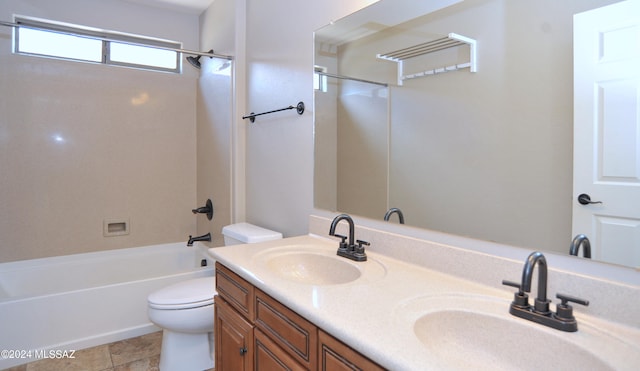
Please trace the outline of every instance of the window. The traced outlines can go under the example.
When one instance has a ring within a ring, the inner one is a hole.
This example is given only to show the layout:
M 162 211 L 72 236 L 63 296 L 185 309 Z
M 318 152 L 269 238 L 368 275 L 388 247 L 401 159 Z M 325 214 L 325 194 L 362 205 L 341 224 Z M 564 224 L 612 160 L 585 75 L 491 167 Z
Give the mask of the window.
M 15 22 L 21 25 L 15 31 L 14 53 L 25 54 L 72 60 L 123 66 L 180 73 L 180 52 L 170 49 L 181 49 L 179 43 L 95 29 L 28 18 L 16 17 Z
M 322 73 L 326 73 L 327 68 L 319 66 L 314 66 L 314 89 L 323 92 L 327 92 L 327 76 L 320 74 Z

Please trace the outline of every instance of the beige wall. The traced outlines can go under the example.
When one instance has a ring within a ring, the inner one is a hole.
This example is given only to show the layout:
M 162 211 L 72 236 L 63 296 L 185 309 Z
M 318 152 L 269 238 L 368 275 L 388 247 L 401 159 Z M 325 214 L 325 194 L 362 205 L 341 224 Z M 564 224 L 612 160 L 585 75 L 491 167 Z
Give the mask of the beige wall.
M 378 85 L 347 80 L 341 80 L 337 114 L 338 125 L 337 136 L 338 145 L 337 188 L 337 210 L 349 212 L 356 215 L 368 216 L 380 220 L 384 215 L 387 209 L 389 157 L 388 88 Z
M 188 234 L 196 234 L 196 220 L 190 210 L 196 206 L 196 72 L 186 65 L 184 75 L 179 75 L 16 55 L 11 53 L 11 29 L 3 26 L 0 30 L 0 205 L 0 262 L 187 240 Z M 198 16 L 140 7 L 123 1 L 36 0 L 32 1 L 7 0 L 0 2 L 0 19 L 11 22 L 13 13 L 180 41 L 189 49 L 198 49 Z M 115 237 L 103 237 L 103 220 L 112 218 L 130 220 L 130 235 Z
M 336 210 L 338 199 L 337 188 L 337 160 L 338 150 L 337 146 L 338 142 L 337 129 L 337 89 L 336 84 L 330 84 L 330 89 L 325 92 L 315 91 L 314 96 L 315 102 L 318 106 L 327 107 L 326 110 L 318 110 L 315 112 L 314 135 L 317 141 L 326 144 L 315 149 L 314 154 L 316 160 L 314 166 L 314 205 L 319 205 L 329 210 Z
M 246 126 L 246 218 L 249 222 L 282 232 L 286 236 L 305 234 L 308 230 L 307 218 L 313 208 L 313 98 L 312 77 L 313 55 L 313 30 L 375 1 L 357 0 L 304 1 L 296 0 L 247 0 L 246 59 L 247 64 L 246 83 L 246 112 L 261 112 L 295 105 L 302 100 L 308 108 L 301 117 L 294 110 L 258 117 L 255 124 L 249 124 L 247 119 L 237 124 Z

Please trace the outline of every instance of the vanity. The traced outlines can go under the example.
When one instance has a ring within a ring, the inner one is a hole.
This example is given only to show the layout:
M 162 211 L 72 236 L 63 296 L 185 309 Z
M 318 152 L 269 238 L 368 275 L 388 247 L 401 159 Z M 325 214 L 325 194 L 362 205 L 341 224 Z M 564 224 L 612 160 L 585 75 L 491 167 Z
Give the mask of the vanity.
M 285 306 L 220 263 L 216 263 L 216 287 L 219 294 L 216 298 L 215 328 L 220 329 L 216 334 L 216 366 L 223 370 L 285 369 L 304 370 L 351 368 L 370 370 L 382 370 L 382 368 Z
M 519 280 L 524 260 L 501 259 L 452 246 L 388 233 L 365 227 L 356 227 L 356 236 L 370 241 L 365 262 L 355 262 L 336 255 L 339 241 L 321 234 L 329 228 L 330 218 L 311 216 L 310 229 L 319 233 L 256 244 L 213 248 L 208 251 L 217 262 L 216 333 L 216 367 L 222 370 L 267 367 L 271 369 L 381 369 L 404 370 L 429 369 L 534 369 L 538 368 L 624 370 L 636 369 L 640 363 L 640 321 L 636 313 L 615 313 L 615 296 L 629 294 L 631 308 L 637 302 L 638 286 L 612 284 L 605 288 L 599 286 L 602 282 L 586 283 L 585 291 L 571 292 L 582 277 L 567 279 L 565 273 L 556 271 L 551 260 L 549 266 L 549 297 L 553 299 L 552 309 L 560 302 L 554 298 L 557 291 L 584 297 L 591 301 L 590 307 L 575 306 L 574 314 L 578 321 L 578 331 L 569 334 L 510 315 L 509 307 L 513 297 L 513 289 L 501 286 L 501 279 Z M 613 312 L 603 304 L 604 300 L 612 300 Z M 458 269 L 448 269 L 449 260 L 459 265 Z M 407 248 L 412 250 L 411 258 L 402 257 Z M 442 269 L 430 265 L 426 260 L 431 260 Z M 456 274 L 460 269 L 468 274 Z

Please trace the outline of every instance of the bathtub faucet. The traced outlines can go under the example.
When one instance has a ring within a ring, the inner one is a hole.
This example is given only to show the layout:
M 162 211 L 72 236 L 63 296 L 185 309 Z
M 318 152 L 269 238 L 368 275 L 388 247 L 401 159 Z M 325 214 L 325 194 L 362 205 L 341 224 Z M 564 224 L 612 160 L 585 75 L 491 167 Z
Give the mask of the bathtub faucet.
M 189 234 L 189 239 L 187 243 L 187 246 L 193 246 L 193 243 L 197 241 L 206 241 L 210 242 L 211 240 L 211 235 L 212 234 L 208 233 L 207 234 L 195 237 L 193 237 L 190 235 Z

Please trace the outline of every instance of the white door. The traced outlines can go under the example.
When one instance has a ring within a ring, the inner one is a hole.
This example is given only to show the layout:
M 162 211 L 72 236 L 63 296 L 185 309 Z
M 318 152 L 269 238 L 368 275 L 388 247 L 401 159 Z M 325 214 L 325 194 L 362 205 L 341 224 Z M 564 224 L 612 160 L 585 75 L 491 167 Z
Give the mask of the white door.
M 574 136 L 573 235 L 584 234 L 589 238 L 592 248 L 592 257 L 597 260 L 636 267 L 640 267 L 640 0 L 630 0 L 574 15 Z M 603 202 L 583 205 L 577 201 L 579 194 L 588 194 L 591 200 Z

